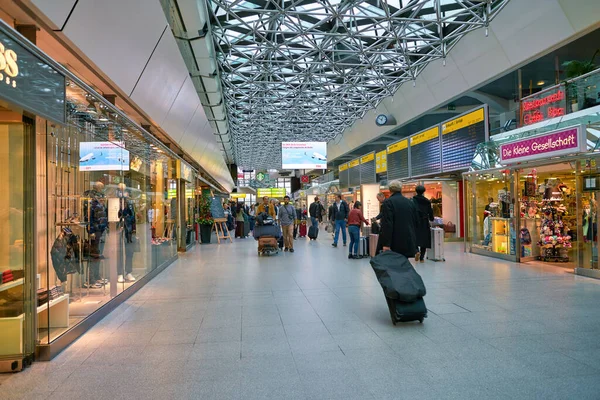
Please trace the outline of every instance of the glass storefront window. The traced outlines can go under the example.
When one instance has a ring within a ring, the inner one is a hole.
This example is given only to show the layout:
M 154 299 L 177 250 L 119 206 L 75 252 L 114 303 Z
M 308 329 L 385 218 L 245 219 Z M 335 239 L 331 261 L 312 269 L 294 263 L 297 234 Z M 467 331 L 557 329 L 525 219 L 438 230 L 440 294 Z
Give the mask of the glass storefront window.
M 479 253 L 491 253 L 509 258 L 516 259 L 515 203 L 514 196 L 514 174 L 508 170 L 497 170 L 483 173 L 477 173 L 465 174 L 465 179 L 470 190 L 468 200 L 471 204 L 466 207 L 471 211 L 469 220 L 470 228 L 471 251 Z
M 38 175 L 46 177 L 38 186 L 40 192 L 47 192 L 47 197 L 39 196 L 37 206 L 39 218 L 44 219 L 48 230 L 39 230 L 39 235 L 38 268 L 38 342 L 47 345 L 119 294 L 126 290 L 147 273 L 173 260 L 177 255 L 176 231 L 178 190 L 175 162 L 159 144 L 151 140 L 138 128 L 111 111 L 105 103 L 71 82 L 67 84 L 67 125 L 63 126 L 40 120 L 39 125 L 44 140 L 38 146 L 38 160 L 48 160 L 44 165 L 38 165 Z

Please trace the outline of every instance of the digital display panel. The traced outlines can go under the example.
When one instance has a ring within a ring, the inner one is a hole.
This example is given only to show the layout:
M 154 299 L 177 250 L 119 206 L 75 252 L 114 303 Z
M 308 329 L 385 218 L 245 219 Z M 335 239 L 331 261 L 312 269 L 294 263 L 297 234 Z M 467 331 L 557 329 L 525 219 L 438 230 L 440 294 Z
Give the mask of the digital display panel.
M 409 139 L 404 139 L 387 146 L 387 172 L 388 180 L 401 179 L 409 177 Z
M 441 172 L 441 155 L 439 131 L 439 126 L 435 126 L 410 137 L 410 152 L 411 176 L 415 177 L 438 173 Z
M 129 151 L 125 150 L 120 143 L 106 142 L 81 142 L 79 153 L 79 166 L 81 171 L 108 171 L 112 170 L 127 171 L 130 169 L 130 160 Z
M 282 169 L 327 169 L 327 146 L 326 142 L 282 142 Z
M 356 187 L 360 186 L 360 160 L 358 157 L 357 159 L 350 161 L 348 165 L 349 169 L 348 168 L 349 174 L 349 187 Z
M 376 183 L 375 153 L 373 152 L 368 154 L 361 157 L 360 160 L 360 183 L 365 184 Z
M 475 110 L 441 123 L 442 141 L 442 170 L 446 172 L 466 169 L 470 167 L 474 156 L 477 145 L 487 140 L 487 107 L 482 107 Z

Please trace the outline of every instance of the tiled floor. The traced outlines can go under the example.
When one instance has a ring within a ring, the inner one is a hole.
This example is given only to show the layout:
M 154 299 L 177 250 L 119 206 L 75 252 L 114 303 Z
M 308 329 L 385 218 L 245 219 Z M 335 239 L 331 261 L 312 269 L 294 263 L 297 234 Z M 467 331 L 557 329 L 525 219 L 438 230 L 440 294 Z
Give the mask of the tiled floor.
M 428 262 L 417 266 L 428 288 L 426 302 L 431 312 L 423 325 L 414 323 L 392 326 L 381 289 L 367 260 L 346 260 L 347 247 L 331 248 L 329 238 L 323 237 L 317 242 L 297 241 L 295 254 L 284 253 L 268 258 L 258 258 L 253 239 L 237 240 L 232 244 L 198 246 L 180 259 L 50 363 L 37 363 L 22 373 L 0 376 L 0 399 L 293 399 L 600 399 L 600 281 L 575 276 L 565 270 L 539 265 L 520 265 L 462 253 L 458 244 L 446 245 L 446 263 Z

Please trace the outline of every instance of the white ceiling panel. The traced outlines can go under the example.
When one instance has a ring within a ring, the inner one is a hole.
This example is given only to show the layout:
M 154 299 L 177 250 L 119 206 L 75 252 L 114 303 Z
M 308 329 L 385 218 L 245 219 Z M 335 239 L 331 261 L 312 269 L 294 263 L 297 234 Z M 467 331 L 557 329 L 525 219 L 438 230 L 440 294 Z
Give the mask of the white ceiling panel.
M 62 29 L 62 28 L 66 21 L 70 12 L 77 2 L 77 0 L 32 0 L 32 3 L 52 21 L 55 25 L 56 29 Z
M 188 72 L 173 36 L 168 31 L 161 39 L 145 69 L 136 87 L 131 96 L 134 101 L 143 108 L 154 121 L 162 126 L 166 117 L 182 87 L 183 83 L 189 76 Z
M 168 25 L 159 1 L 137 0 L 79 0 L 70 17 L 63 32 L 70 40 L 123 90 L 130 94 L 165 29 Z
M 168 132 L 172 139 L 176 141 L 180 141 L 189 125 L 200 104 L 196 91 L 190 77 L 187 76 L 165 119 L 161 126 L 164 130 Z

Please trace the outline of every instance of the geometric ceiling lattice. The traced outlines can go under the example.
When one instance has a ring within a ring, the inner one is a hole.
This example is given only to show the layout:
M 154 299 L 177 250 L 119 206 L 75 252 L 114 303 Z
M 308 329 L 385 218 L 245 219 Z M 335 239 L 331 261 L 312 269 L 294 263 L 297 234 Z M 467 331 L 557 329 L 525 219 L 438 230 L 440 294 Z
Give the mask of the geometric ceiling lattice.
M 460 38 L 472 30 L 487 26 L 508 0 L 222 0 L 207 0 L 211 16 L 211 29 L 227 112 L 227 117 L 237 165 L 254 168 L 281 168 L 280 141 L 329 141 L 386 98 L 393 95 L 403 83 L 413 81 L 430 61 L 444 58 Z

